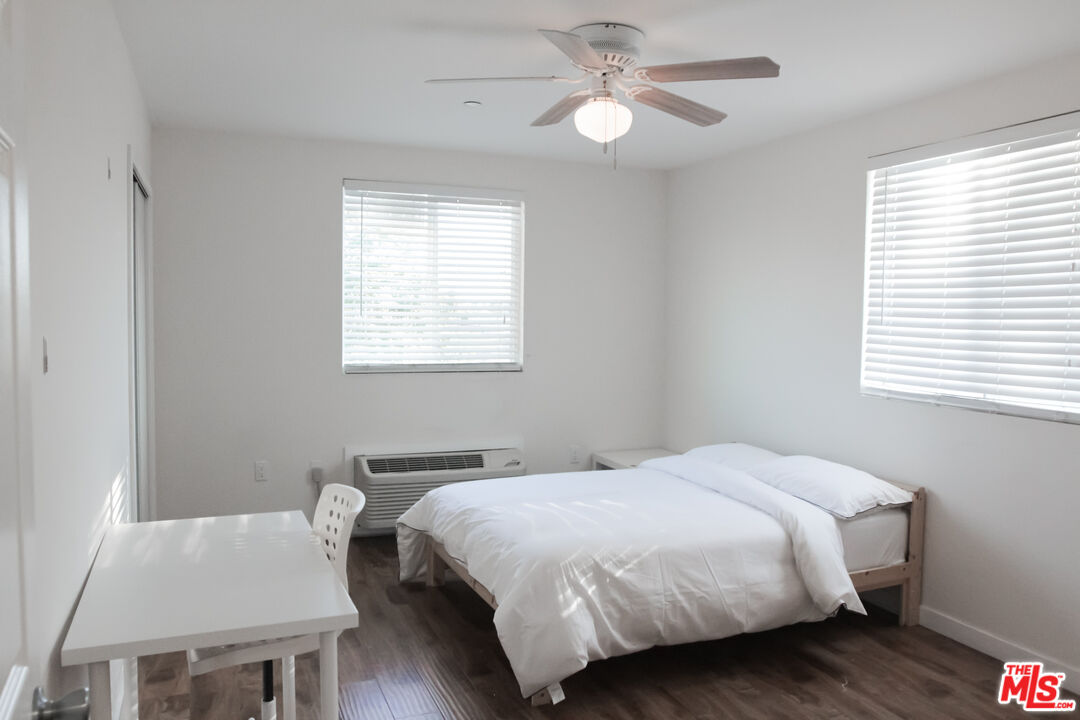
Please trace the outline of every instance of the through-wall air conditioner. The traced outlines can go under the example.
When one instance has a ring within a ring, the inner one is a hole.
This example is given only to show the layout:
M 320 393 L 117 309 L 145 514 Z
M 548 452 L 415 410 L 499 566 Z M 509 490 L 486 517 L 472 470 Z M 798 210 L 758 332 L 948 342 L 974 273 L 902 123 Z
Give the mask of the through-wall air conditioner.
M 500 448 L 448 452 L 375 455 L 354 455 L 355 485 L 365 494 L 366 502 L 357 520 L 357 535 L 389 534 L 394 532 L 398 517 L 430 490 L 453 482 L 523 475 L 525 471 L 524 453 L 518 448 Z

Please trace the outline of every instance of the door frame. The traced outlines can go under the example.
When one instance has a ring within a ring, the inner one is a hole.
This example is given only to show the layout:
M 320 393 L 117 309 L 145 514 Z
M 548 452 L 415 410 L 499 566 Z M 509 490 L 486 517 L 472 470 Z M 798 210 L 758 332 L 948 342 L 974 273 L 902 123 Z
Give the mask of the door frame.
M 8 196 L 9 208 L 8 229 L 10 246 L 1 249 L 8 254 L 7 263 L 0 266 L 7 268 L 10 282 L 12 367 L 12 413 L 15 435 L 16 538 L 19 570 L 21 646 L 7 677 L 0 680 L 0 719 L 24 717 L 29 706 L 32 689 L 39 679 L 37 671 L 41 659 L 35 651 L 34 612 L 31 604 L 33 581 L 32 547 L 34 538 L 33 457 L 31 399 L 33 363 L 30 318 L 30 276 L 28 226 L 26 219 L 26 178 L 18 157 L 16 143 L 0 126 L 0 148 L 6 156 L 5 164 L 9 179 Z
M 130 504 L 131 521 L 148 521 L 157 519 L 156 486 L 154 478 L 153 317 L 152 256 L 153 194 L 146 175 L 141 173 L 135 160 L 132 145 L 127 146 L 127 162 L 128 288 L 129 428 L 129 464 L 135 501 Z M 143 194 L 145 212 L 137 228 L 135 192 Z

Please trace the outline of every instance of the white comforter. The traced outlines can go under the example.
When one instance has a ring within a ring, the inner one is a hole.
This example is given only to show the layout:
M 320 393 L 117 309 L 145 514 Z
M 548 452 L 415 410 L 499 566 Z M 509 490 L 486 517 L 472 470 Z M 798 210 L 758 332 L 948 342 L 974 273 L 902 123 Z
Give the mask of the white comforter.
M 692 457 L 678 456 L 651 461 L 634 470 L 549 474 L 451 484 L 428 493 L 398 520 L 398 544 L 402 582 L 421 578 L 425 570 L 424 532 L 441 542 L 498 601 L 493 623 L 525 697 L 584 668 L 589 661 L 634 652 L 653 646 L 707 640 L 825 618 L 845 604 L 849 610 L 865 612 L 845 570 L 842 544 L 835 520 L 817 507 L 763 484 L 744 473 Z

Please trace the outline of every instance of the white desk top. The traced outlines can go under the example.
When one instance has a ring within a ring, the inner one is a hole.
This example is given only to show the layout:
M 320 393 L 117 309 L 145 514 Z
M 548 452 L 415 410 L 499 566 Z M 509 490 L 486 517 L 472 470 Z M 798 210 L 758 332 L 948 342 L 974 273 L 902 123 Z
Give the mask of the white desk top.
M 357 611 L 301 511 L 115 525 L 106 532 L 61 651 L 63 666 L 217 645 L 310 634 L 354 627 L 359 623 Z

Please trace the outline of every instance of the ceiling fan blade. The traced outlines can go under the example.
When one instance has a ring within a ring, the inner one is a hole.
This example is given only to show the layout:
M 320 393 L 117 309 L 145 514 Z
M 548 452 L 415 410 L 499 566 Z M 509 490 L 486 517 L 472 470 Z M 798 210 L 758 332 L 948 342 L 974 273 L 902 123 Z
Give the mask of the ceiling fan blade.
M 727 117 L 726 113 L 713 109 L 686 98 L 655 87 L 644 85 L 638 85 L 630 88 L 626 91 L 627 97 L 700 126 L 708 126 L 718 123 Z
M 573 33 L 547 29 L 541 29 L 538 31 L 570 58 L 572 62 L 582 68 L 593 70 L 607 70 L 607 64 L 601 56 L 580 36 Z
M 566 96 L 531 123 L 532 126 L 544 126 L 558 123 L 590 99 L 592 90 L 584 89 L 573 92 Z
M 672 64 L 638 68 L 634 73 L 635 78 L 646 81 L 662 83 L 671 82 L 708 80 L 775 77 L 779 75 L 780 66 L 768 57 L 749 57 L 744 58 Z
M 466 83 L 475 82 L 499 82 L 522 81 L 540 81 L 563 82 L 577 82 L 576 80 L 569 78 L 554 76 L 504 76 L 502 77 L 480 77 L 458 78 L 439 78 L 426 80 L 425 83 L 434 84 Z

